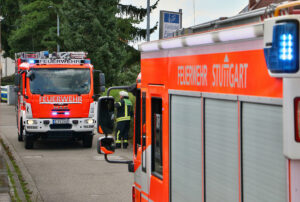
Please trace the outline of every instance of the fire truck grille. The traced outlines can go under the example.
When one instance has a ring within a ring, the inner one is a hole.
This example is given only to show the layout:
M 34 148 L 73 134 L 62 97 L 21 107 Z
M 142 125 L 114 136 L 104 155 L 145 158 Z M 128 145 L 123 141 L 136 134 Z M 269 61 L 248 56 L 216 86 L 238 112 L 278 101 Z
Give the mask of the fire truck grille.
M 53 129 L 71 129 L 72 128 L 72 124 L 50 124 L 50 128 Z

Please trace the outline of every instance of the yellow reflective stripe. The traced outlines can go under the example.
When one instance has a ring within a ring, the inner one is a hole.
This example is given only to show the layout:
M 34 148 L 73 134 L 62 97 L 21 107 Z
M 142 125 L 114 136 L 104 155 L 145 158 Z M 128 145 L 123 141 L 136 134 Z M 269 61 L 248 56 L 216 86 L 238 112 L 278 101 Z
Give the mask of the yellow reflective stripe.
M 116 143 L 121 143 L 121 140 L 119 138 L 120 130 L 118 130 L 117 134 L 117 138 Z
M 124 117 L 127 117 L 128 115 L 128 107 L 125 103 L 125 113 Z
M 7 98 L 2 97 L 3 100 L 7 100 Z
M 128 140 L 124 140 L 124 143 L 128 143 Z
M 116 119 L 117 122 L 122 121 L 126 121 L 131 119 L 131 117 L 129 116 L 125 117 L 121 117 Z

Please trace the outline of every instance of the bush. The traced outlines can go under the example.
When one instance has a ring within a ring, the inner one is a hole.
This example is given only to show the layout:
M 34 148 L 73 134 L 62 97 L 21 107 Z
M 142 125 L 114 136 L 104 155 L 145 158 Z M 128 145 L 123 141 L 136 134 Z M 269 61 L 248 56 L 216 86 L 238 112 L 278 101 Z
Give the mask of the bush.
M 14 85 L 15 80 L 15 76 L 14 75 L 10 75 L 12 76 L 9 76 L 1 78 L 1 86 L 10 85 Z

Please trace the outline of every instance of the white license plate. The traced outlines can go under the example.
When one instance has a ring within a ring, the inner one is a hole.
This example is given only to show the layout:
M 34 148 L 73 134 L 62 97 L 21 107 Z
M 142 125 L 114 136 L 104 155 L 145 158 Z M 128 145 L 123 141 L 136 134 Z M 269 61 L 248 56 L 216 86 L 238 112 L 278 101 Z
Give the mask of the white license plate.
M 68 123 L 68 119 L 55 119 L 54 121 L 53 119 L 53 124 L 67 124 Z

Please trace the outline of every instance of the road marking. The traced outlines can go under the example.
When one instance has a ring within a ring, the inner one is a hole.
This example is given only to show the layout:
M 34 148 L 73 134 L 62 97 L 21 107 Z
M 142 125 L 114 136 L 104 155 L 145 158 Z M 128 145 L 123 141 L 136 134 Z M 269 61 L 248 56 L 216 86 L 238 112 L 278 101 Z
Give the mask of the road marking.
M 41 158 L 44 156 L 40 155 L 27 155 L 25 156 L 22 157 L 28 159 L 34 159 Z
M 119 156 L 109 156 L 108 159 L 111 160 L 123 160 L 125 159 Z M 96 160 L 105 160 L 104 156 L 94 156 L 93 159 Z
M 93 194 L 89 196 L 93 197 L 99 197 L 104 195 L 106 194 Z

